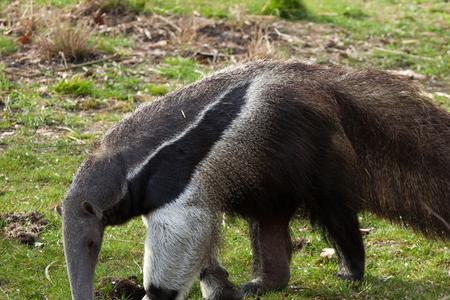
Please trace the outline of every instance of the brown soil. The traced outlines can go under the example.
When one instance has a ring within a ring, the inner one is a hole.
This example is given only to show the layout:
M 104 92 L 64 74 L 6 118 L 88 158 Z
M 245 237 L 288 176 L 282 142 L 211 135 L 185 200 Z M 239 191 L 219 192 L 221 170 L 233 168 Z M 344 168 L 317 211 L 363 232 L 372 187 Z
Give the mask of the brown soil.
M 123 299 L 125 298 L 129 300 L 141 300 L 145 295 L 145 291 L 141 284 L 138 283 L 136 276 L 132 276 L 127 279 L 121 278 L 108 278 L 110 277 L 101 278 L 99 284 L 99 289 L 95 293 L 95 300 L 102 300 L 109 299 L 116 300 Z
M 303 238 L 299 238 L 295 240 L 294 240 L 292 244 L 292 250 L 295 252 L 297 252 L 303 249 L 309 242 L 309 241 Z
M 48 221 L 44 219 L 40 213 L 36 212 L 32 212 L 28 213 L 12 213 L 4 214 L 0 215 L 0 219 L 5 225 L 3 229 L 4 235 L 9 239 L 18 240 L 20 243 L 28 245 L 34 245 L 39 235 L 44 229 L 48 225 Z

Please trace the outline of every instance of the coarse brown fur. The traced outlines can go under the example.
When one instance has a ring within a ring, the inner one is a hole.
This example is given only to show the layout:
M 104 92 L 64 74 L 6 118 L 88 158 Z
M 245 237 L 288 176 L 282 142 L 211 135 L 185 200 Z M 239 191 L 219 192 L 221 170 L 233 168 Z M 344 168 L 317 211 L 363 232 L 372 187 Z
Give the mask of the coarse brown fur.
M 99 247 L 104 226 L 120 224 L 136 216 L 149 214 L 149 237 L 146 246 L 154 248 L 146 253 L 149 261 L 161 249 L 159 269 L 148 263 L 146 291 L 149 297 L 173 299 L 186 293 L 191 275 L 202 269 L 202 288 L 210 299 L 237 298 L 287 286 L 290 274 L 291 243 L 289 233 L 289 221 L 299 211 L 321 228 L 337 251 L 340 265 L 339 277 L 359 281 L 364 275 L 364 248 L 356 213 L 366 210 L 395 222 L 404 224 L 430 237 L 450 240 L 450 114 L 437 106 L 414 85 L 404 79 L 377 70 L 356 72 L 337 67 L 330 68 L 296 62 L 259 61 L 219 72 L 142 107 L 109 131 L 94 154 L 81 167 L 66 197 L 64 209 L 65 251 L 81 246 L 71 244 L 71 236 L 77 237 L 89 217 L 90 224 L 102 224 L 93 234 L 95 247 Z M 227 273 L 216 260 L 215 253 L 211 253 L 211 260 L 207 264 L 195 254 L 215 249 L 215 245 L 199 245 L 200 241 L 215 241 L 217 223 L 217 216 L 222 212 L 243 216 L 249 221 L 254 259 L 254 279 L 236 291 L 227 278 Z M 163 269 L 178 259 L 187 257 L 190 264 L 180 266 L 187 277 Z M 175 247 L 180 240 L 186 245 L 192 245 L 206 251 L 190 251 L 185 247 Z M 72 279 L 73 292 L 87 283 Z M 71 278 L 81 277 L 73 266 Z M 74 266 L 83 266 L 69 253 Z M 165 229 L 158 235 L 151 227 Z M 82 270 L 83 274 L 91 274 L 92 270 Z M 177 226 L 184 229 L 178 236 Z M 197 220 L 208 220 L 203 226 Z
M 358 157 L 359 172 L 362 176 L 362 208 L 395 222 L 406 224 L 428 236 L 450 239 L 449 223 L 450 219 L 450 117 L 449 113 L 438 107 L 414 85 L 402 78 L 398 78 L 383 72 L 374 71 L 352 73 L 339 78 L 331 87 L 340 110 L 342 126 Z

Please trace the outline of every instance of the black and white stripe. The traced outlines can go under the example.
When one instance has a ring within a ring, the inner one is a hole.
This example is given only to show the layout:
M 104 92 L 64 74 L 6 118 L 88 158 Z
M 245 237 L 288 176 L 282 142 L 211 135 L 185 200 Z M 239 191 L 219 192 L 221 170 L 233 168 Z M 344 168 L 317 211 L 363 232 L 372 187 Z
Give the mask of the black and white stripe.
M 247 99 L 246 94 L 250 84 L 246 83 L 234 87 L 225 92 L 219 99 L 213 102 L 202 111 L 194 122 L 183 131 L 170 140 L 163 143 L 154 151 L 139 165 L 128 173 L 127 180 L 127 192 L 123 199 L 107 212 L 107 216 L 112 215 L 117 216 L 117 210 L 125 218 L 146 214 L 176 199 L 187 186 L 198 164 L 205 158 L 216 143 L 239 114 Z M 121 223 L 120 219 L 114 222 L 111 218 L 107 223 Z

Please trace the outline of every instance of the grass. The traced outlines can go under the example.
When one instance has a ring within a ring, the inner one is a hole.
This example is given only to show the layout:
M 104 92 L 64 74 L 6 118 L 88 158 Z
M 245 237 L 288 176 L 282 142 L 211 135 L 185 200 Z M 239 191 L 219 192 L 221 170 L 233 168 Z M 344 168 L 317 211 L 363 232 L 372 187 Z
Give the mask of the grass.
M 0 10 L 3 10 L 6 6 L 10 4 L 12 0 L 3 0 L 1 1 L 0 2 Z
M 387 0 L 381 1 L 359 1 L 336 0 L 332 1 L 306 1 L 306 7 L 310 13 L 308 17 L 310 21 L 331 23 L 348 30 L 350 43 L 363 40 L 369 37 L 376 37 L 384 40 L 386 44 L 384 52 L 373 48 L 371 64 L 386 69 L 408 68 L 427 75 L 439 77 L 446 80 L 450 80 L 450 57 L 448 53 L 450 49 L 450 39 L 447 33 L 450 22 L 450 13 L 445 10 L 443 2 L 435 0 L 425 1 L 408 1 L 404 0 L 392 1 Z M 366 62 L 350 62 L 357 65 L 366 65 Z
M 144 90 L 148 93 L 153 96 L 162 96 L 168 93 L 168 88 L 166 85 L 154 84 L 149 84 L 144 87 Z
M 0 213 L 38 210 L 51 222 L 40 237 L 41 247 L 26 246 L 0 236 L 0 299 L 67 299 L 69 288 L 62 249 L 61 220 L 53 208 L 61 202 L 74 174 L 96 140 L 110 127 L 141 102 L 167 93 L 174 88 L 196 80 L 209 70 L 191 59 L 173 55 L 162 60 L 133 65 L 107 61 L 103 64 L 77 69 L 65 75 L 48 73 L 46 83 L 32 79 L 19 82 L 0 67 L 0 204 Z M 361 226 L 376 228 L 365 239 L 367 254 L 367 279 L 359 285 L 348 284 L 335 278 L 337 263 L 335 258 L 325 259 L 320 257 L 321 250 L 329 245 L 303 220 L 295 220 L 291 226 L 293 239 L 304 238 L 309 241 L 304 248 L 293 256 L 291 285 L 295 287 L 265 295 L 263 299 L 437 299 L 450 295 L 450 248 L 448 243 L 430 241 L 408 230 L 381 220 L 371 215 L 361 215 Z M 382 49 L 371 49 L 370 60 L 363 61 L 348 59 L 351 66 L 377 66 L 384 69 L 409 68 L 443 81 L 450 80 L 450 71 L 448 26 L 450 19 L 442 1 L 412 1 L 398 0 L 362 1 L 338 0 L 322 1 L 304 0 L 308 20 L 315 24 L 328 23 L 347 31 L 344 42 L 348 44 L 363 42 L 368 36 L 386 40 Z M 138 218 L 122 226 L 107 229 L 95 280 L 106 276 L 125 277 L 135 275 L 142 281 L 142 261 L 145 230 Z M 231 6 L 241 5 L 250 13 L 261 14 L 264 6 L 274 2 L 264 0 L 236 1 L 176 0 L 158 1 L 127 0 L 134 12 L 156 12 L 188 14 L 195 10 L 206 16 L 229 18 Z M 232 282 L 241 283 L 251 278 L 251 255 L 246 223 L 240 219 L 227 218 L 223 230 L 224 246 L 222 261 L 229 271 Z M 131 52 L 138 42 L 123 36 L 94 36 L 95 42 L 88 38 L 88 44 L 95 46 L 97 51 L 106 53 Z M 65 7 L 75 5 L 75 0 L 39 0 L 38 4 Z M 0 52 L 6 55 L 5 49 L 16 49 L 14 39 L 0 35 Z M 450 99 L 446 95 L 436 94 L 434 98 L 439 105 L 450 110 Z M 200 299 L 200 289 L 196 282 L 190 299 Z M 46 278 L 45 269 L 53 262 L 48 271 L 51 281 Z M 0 232 L 6 225 L 0 221 Z M 6 1 L 0 1 L 0 8 L 5 6 Z
M 53 86 L 54 91 L 61 95 L 66 95 L 74 97 L 84 97 L 88 96 L 101 101 L 109 99 L 120 100 L 132 100 L 134 96 L 137 92 L 142 91 L 154 96 L 163 95 L 168 92 L 167 86 L 154 84 L 143 84 L 140 78 L 127 74 L 124 69 L 120 68 L 112 68 L 100 78 L 95 75 L 88 79 L 75 76 L 69 79 L 62 80 Z M 101 79 L 105 79 L 100 83 L 95 82 Z
M 440 106 L 450 111 L 450 98 L 448 96 L 436 95 L 434 97 L 435 102 Z
M 0 36 L 0 57 L 3 55 L 7 55 L 16 52 L 17 48 L 16 42 L 12 39 L 12 38 L 1 35 Z
M 307 10 L 302 1 L 298 0 L 269 0 L 264 6 L 261 12 L 264 14 L 279 16 L 279 17 L 287 19 L 301 19 L 307 17 Z
M 128 39 L 123 37 L 116 37 L 100 36 L 102 37 L 98 37 L 91 42 L 96 45 L 96 49 L 101 52 L 110 54 L 114 54 L 123 52 L 127 49 L 133 47 L 134 43 Z
M 185 82 L 193 82 L 200 78 L 202 74 L 193 60 L 177 56 L 178 57 L 169 57 L 165 58 L 163 64 L 159 66 L 157 70 L 160 75 L 168 79 L 177 80 Z
M 55 87 L 55 91 L 64 94 L 71 95 L 76 97 L 83 96 L 94 96 L 95 92 L 95 86 L 93 82 L 89 80 L 83 79 L 77 76 L 69 80 L 63 80 L 58 83 Z
M 60 8 L 75 4 L 79 2 L 78 0 L 35 0 L 36 4 L 41 5 L 45 5 L 58 7 Z
M 12 87 L 13 89 L 14 85 L 7 77 L 4 71 L 4 67 L 0 64 L 0 92 L 3 91 L 9 91 Z

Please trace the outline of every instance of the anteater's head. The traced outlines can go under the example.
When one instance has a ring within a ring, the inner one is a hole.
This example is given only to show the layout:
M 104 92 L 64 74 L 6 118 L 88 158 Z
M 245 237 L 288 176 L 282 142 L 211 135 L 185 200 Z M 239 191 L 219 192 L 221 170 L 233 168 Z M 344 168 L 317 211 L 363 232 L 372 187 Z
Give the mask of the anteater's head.
M 64 200 L 62 208 L 64 249 L 73 300 L 88 300 L 93 299 L 93 280 L 97 261 L 102 242 L 104 228 L 108 223 L 102 213 L 122 197 L 123 186 L 126 181 L 122 165 L 118 159 L 92 156 L 88 159 L 78 171 Z

